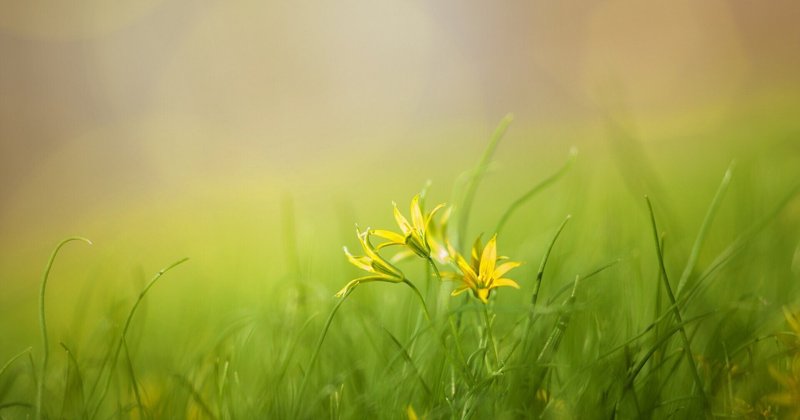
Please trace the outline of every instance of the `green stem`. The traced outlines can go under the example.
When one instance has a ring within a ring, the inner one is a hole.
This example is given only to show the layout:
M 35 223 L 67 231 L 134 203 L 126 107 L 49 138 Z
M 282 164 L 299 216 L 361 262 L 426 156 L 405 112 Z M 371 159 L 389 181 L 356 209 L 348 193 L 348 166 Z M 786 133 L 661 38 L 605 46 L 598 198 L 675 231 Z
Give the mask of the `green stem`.
M 500 368 L 500 361 L 499 352 L 495 341 L 493 335 L 491 318 L 489 312 L 487 304 L 482 304 L 486 331 L 486 335 L 487 343 L 491 345 L 493 351 L 495 362 L 494 368 L 491 371 L 495 371 Z
M 412 289 L 419 300 L 424 312 L 425 317 L 428 322 L 432 322 L 432 319 L 428 310 L 425 300 L 423 296 L 419 290 L 412 282 L 407 279 L 405 279 L 402 281 Z
M 40 371 L 39 380 L 37 384 L 37 389 L 35 409 L 35 419 L 40 420 L 42 417 L 42 403 L 46 370 L 49 359 L 49 343 L 46 324 L 45 303 L 45 294 L 48 278 L 56 257 L 61 248 L 68 243 L 74 241 L 83 241 L 92 246 L 92 242 L 88 239 L 76 236 L 67 238 L 63 240 L 56 246 L 51 255 L 46 266 L 42 279 L 39 297 L 39 317 L 43 351 L 42 364 Z

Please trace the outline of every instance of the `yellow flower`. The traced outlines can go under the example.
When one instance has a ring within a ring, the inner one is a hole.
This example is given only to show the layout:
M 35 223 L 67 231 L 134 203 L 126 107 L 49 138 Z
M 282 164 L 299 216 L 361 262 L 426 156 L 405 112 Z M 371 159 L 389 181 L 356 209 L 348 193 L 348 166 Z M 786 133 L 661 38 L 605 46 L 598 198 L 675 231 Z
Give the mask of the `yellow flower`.
M 455 260 L 461 274 L 451 273 L 445 273 L 449 277 L 459 279 L 463 283 L 452 292 L 453 297 L 467 290 L 471 290 L 474 296 L 484 303 L 488 303 L 488 299 L 492 289 L 507 286 L 519 288 L 518 284 L 513 280 L 503 277 L 508 271 L 521 265 L 520 262 L 508 261 L 498 265 L 498 262 L 507 258 L 497 256 L 496 234 L 482 249 L 480 237 L 476 240 L 472 250 L 471 263 L 467 263 L 462 255 L 455 253 Z
M 361 269 L 371 274 L 355 279 L 347 283 L 335 296 L 342 297 L 348 294 L 353 288 L 362 283 L 377 281 L 399 283 L 405 280 L 404 274 L 396 267 L 379 255 L 373 246 L 370 241 L 371 230 L 367 229 L 361 232 L 356 228 L 357 236 L 365 254 L 364 256 L 353 256 L 345 246 L 344 251 L 350 263 Z
M 425 259 L 431 258 L 431 248 L 427 238 L 430 224 L 432 218 L 435 213 L 445 206 L 442 204 L 438 205 L 425 216 L 420 201 L 420 197 L 418 193 L 412 200 L 410 208 L 411 223 L 402 215 L 397 207 L 396 203 L 393 203 L 394 207 L 394 217 L 402 233 L 399 233 L 387 230 L 373 230 L 371 233 L 388 241 L 377 246 L 377 250 L 387 246 L 399 245 L 408 247 L 413 253 Z

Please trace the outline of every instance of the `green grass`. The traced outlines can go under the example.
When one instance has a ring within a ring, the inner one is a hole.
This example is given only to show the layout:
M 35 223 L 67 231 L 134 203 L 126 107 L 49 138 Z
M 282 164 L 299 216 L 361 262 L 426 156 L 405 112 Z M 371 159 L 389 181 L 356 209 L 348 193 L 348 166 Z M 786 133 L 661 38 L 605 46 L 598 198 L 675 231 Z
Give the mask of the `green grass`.
M 147 238 L 186 232 L 185 247 L 95 245 L 86 249 L 58 246 L 46 266 L 38 300 L 3 301 L 0 348 L 0 418 L 405 418 L 412 408 L 420 418 L 733 418 L 790 417 L 799 407 L 780 403 L 779 394 L 799 391 L 781 383 L 800 362 L 800 339 L 784 319 L 783 307 L 797 311 L 800 274 L 800 175 L 796 145 L 778 141 L 750 144 L 745 141 L 718 142 L 691 151 L 662 142 L 630 147 L 637 140 L 616 125 L 609 129 L 611 154 L 583 147 L 578 157 L 566 147 L 539 155 L 553 157 L 535 161 L 505 137 L 516 129 L 506 117 L 481 158 L 459 178 L 454 170 L 453 195 L 442 181 L 425 188 L 428 205 L 446 201 L 455 207 L 450 232 L 462 252 L 479 232 L 487 238 L 497 231 L 499 253 L 526 264 L 508 273 L 522 287 L 494 289 L 488 305 L 469 295 L 449 296 L 456 283 L 439 279 L 437 273 L 456 269 L 420 258 L 399 262 L 407 283 L 363 283 L 340 299 L 333 296 L 347 281 L 362 275 L 340 255 L 341 243 L 357 249 L 351 225 L 394 228 L 387 196 L 403 204 L 425 184 L 417 179 L 395 184 L 390 175 L 337 198 L 293 192 L 277 200 L 275 216 L 264 222 L 257 202 L 218 212 L 231 218 L 188 216 L 179 205 L 156 226 L 139 225 Z M 158 270 L 184 252 L 190 256 Z M 495 159 L 507 162 L 506 168 L 493 168 Z

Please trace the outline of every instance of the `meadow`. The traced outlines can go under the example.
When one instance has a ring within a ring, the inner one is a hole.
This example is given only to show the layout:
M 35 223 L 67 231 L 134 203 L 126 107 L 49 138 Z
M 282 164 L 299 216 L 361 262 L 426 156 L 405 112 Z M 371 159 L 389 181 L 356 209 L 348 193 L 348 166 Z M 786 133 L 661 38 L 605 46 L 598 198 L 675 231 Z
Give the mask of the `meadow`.
M 442 143 L 431 150 L 387 150 L 379 156 L 350 154 L 289 185 L 274 185 L 268 180 L 206 180 L 206 189 L 169 194 L 147 203 L 96 210 L 71 226 L 74 235 L 57 236 L 46 225 L 33 227 L 16 241 L 4 241 L 0 355 L 0 418 L 99 419 L 126 418 L 331 418 L 441 419 L 448 418 L 800 418 L 800 161 L 797 122 L 765 111 L 687 139 L 674 122 L 648 122 L 648 142 L 622 121 L 610 118 L 589 129 L 538 131 L 504 119 L 495 130 L 474 133 L 479 140 L 456 151 Z

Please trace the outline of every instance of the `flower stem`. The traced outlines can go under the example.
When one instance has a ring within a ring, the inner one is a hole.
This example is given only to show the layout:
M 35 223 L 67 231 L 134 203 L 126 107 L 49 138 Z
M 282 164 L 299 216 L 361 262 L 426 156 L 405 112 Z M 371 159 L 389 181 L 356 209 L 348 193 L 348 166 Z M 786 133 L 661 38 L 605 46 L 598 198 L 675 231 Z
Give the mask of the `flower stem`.
M 493 336 L 491 317 L 490 316 L 487 304 L 482 304 L 483 308 L 484 317 L 485 323 L 487 344 L 491 344 L 493 352 L 495 361 L 495 369 L 499 368 L 500 362 L 499 354 L 497 346 Z
M 432 323 L 432 319 L 429 312 L 423 296 L 419 290 L 412 282 L 407 279 L 403 279 L 403 283 L 407 284 L 415 293 L 418 298 L 423 309 L 426 320 Z

